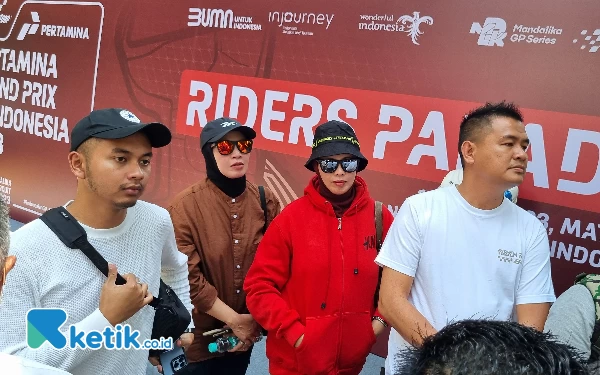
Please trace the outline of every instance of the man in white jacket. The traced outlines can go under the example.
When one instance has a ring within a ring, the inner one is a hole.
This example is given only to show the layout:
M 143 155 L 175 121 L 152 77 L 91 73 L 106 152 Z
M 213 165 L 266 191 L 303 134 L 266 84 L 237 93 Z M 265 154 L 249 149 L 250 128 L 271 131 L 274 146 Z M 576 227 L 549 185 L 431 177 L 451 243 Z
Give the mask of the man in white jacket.
M 139 333 L 138 342 L 150 339 L 155 312 L 148 304 L 158 294 L 161 277 L 175 292 L 191 313 L 192 307 L 189 294 L 187 257 L 178 251 L 169 214 L 161 207 L 139 200 L 150 177 L 152 149 L 170 144 L 171 134 L 167 127 L 158 123 L 143 124 L 134 114 L 126 110 L 113 108 L 93 111 L 74 127 L 71 137 L 71 151 L 68 156 L 69 165 L 77 180 L 77 192 L 74 200 L 66 203 L 65 207 L 80 223 L 87 232 L 88 240 L 110 264 L 109 277 L 105 278 L 81 250 L 67 248 L 50 229 L 39 219 L 32 221 L 13 233 L 10 250 L 20 260 L 5 288 L 5 299 L 0 306 L 0 350 L 78 374 L 112 375 L 117 374 L 145 375 L 149 350 L 128 349 L 116 350 L 103 346 L 98 350 L 66 347 L 57 349 L 47 341 L 35 349 L 30 347 L 26 338 L 26 315 L 31 308 L 47 308 L 64 309 L 68 318 L 60 328 L 66 340 L 70 340 L 69 326 L 73 325 L 78 332 L 103 331 L 108 327 L 118 330 L 118 325 L 128 325 Z M 191 344 L 194 335 L 186 332 L 178 342 L 185 347 Z M 128 282 L 123 285 L 115 285 L 115 276 L 118 271 Z

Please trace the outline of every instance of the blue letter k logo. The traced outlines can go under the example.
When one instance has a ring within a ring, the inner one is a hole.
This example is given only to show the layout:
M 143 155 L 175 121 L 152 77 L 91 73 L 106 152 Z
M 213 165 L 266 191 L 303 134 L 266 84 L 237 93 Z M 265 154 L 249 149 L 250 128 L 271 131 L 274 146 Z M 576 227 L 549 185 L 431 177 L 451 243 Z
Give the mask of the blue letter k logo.
M 30 309 L 27 315 L 27 327 L 26 331 L 27 343 L 30 348 L 37 349 L 46 341 L 56 348 L 61 349 L 66 346 L 66 337 L 60 332 L 60 328 L 67 319 L 67 315 L 65 311 L 61 309 Z

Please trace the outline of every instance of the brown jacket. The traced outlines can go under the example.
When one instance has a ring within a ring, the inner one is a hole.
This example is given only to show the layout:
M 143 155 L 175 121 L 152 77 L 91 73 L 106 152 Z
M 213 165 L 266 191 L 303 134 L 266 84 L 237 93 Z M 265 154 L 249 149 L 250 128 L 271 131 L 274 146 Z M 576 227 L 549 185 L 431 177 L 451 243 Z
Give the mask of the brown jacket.
M 264 215 L 257 186 L 249 182 L 245 191 L 239 197 L 232 199 L 215 186 L 210 180 L 204 179 L 179 193 L 168 208 L 173 222 L 177 244 L 180 251 L 188 256 L 188 263 L 191 301 L 194 307 L 193 314 L 195 329 L 194 342 L 186 353 L 189 362 L 196 362 L 221 355 L 208 353 L 208 344 L 216 339 L 202 336 L 203 332 L 223 327 L 225 324 L 205 313 L 212 307 L 217 297 L 238 313 L 248 313 L 243 283 L 247 272 L 253 261 L 257 247 L 263 235 Z M 280 203 L 266 186 L 265 193 L 267 204 L 267 219 L 269 223 L 280 211 Z

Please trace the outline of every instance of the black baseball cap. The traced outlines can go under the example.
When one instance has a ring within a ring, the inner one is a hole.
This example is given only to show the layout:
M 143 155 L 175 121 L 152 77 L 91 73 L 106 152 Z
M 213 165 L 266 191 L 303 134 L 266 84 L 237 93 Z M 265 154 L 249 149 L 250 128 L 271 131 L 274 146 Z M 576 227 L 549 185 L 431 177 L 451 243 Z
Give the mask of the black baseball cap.
M 256 136 L 256 132 L 250 127 L 240 124 L 237 120 L 225 117 L 222 117 L 208 122 L 203 129 L 200 136 L 200 145 L 202 149 L 206 144 L 218 141 L 228 133 L 235 130 L 240 132 L 248 139 L 254 139 Z
M 90 138 L 113 139 L 119 139 L 127 137 L 141 131 L 145 133 L 149 139 L 152 147 L 159 148 L 169 144 L 172 137 L 170 130 L 164 125 L 158 122 L 142 123 L 139 118 L 127 109 L 118 108 L 96 109 L 78 122 L 73 129 L 71 133 L 71 151 L 75 151 L 84 142 Z

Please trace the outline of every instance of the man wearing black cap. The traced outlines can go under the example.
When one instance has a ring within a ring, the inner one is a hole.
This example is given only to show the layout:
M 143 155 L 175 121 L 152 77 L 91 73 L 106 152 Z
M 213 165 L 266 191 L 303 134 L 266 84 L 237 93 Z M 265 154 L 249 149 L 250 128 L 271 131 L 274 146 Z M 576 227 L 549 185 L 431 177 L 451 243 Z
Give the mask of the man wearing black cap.
M 168 128 L 158 123 L 143 123 L 133 114 L 125 109 L 112 109 L 95 110 L 75 125 L 71 135 L 72 145 L 68 158 L 70 167 L 77 180 L 76 197 L 64 206 L 80 223 L 86 231 L 88 240 L 110 264 L 109 277 L 105 278 L 81 250 L 67 248 L 40 219 L 28 223 L 13 234 L 9 253 L 18 256 L 19 264 L 11 273 L 11 279 L 5 287 L 6 298 L 0 310 L 0 350 L 67 370 L 73 374 L 145 374 L 149 350 L 110 350 L 103 346 L 99 350 L 65 348 L 57 349 L 47 343 L 38 349 L 30 349 L 26 340 L 25 318 L 30 308 L 53 308 L 64 309 L 68 318 L 61 328 L 65 337 L 70 341 L 69 326 L 74 325 L 77 332 L 102 331 L 107 327 L 127 324 L 139 332 L 139 343 L 151 337 L 155 309 L 145 306 L 158 294 L 160 278 L 170 285 L 191 313 L 192 308 L 189 296 L 188 274 L 185 255 L 178 251 L 168 211 L 155 205 L 139 200 L 149 179 L 153 147 L 163 147 L 170 143 L 171 135 Z M 185 346 L 190 344 L 193 337 L 190 333 L 182 335 L 180 343 Z M 115 277 L 119 271 L 128 283 L 116 286 Z
M 200 139 L 200 147 L 206 163 L 206 177 L 178 194 L 168 209 L 173 220 L 178 246 L 188 256 L 190 292 L 194 309 L 193 318 L 196 326 L 194 342 L 186 354 L 190 363 L 182 373 L 203 375 L 220 374 L 241 375 L 246 373 L 250 358 L 252 345 L 260 336 L 260 329 L 247 309 L 245 294 L 242 289 L 246 273 L 253 261 L 257 246 L 261 240 L 266 226 L 280 211 L 279 202 L 268 188 L 264 188 L 265 206 L 263 211 L 259 187 L 245 179 L 256 132 L 231 118 L 220 118 L 209 122 L 203 128 Z M 220 329 L 228 325 L 241 342 L 228 353 L 209 353 L 208 344 L 217 340 L 212 336 L 204 337 L 203 332 Z
M 305 195 L 287 206 L 271 225 L 260 245 L 244 285 L 250 312 L 267 331 L 267 356 L 270 361 L 269 373 L 273 375 L 328 374 L 358 375 L 376 338 L 384 329 L 387 323 L 377 312 L 375 300 L 379 268 L 374 262 L 377 253 L 376 238 L 375 201 L 370 197 L 366 182 L 356 174 L 366 168 L 368 162 L 360 150 L 360 144 L 351 126 L 341 121 L 330 121 L 316 128 L 311 155 L 304 167 L 316 173 L 305 189 Z M 382 229 L 384 238 L 394 217 L 385 206 L 382 211 Z

